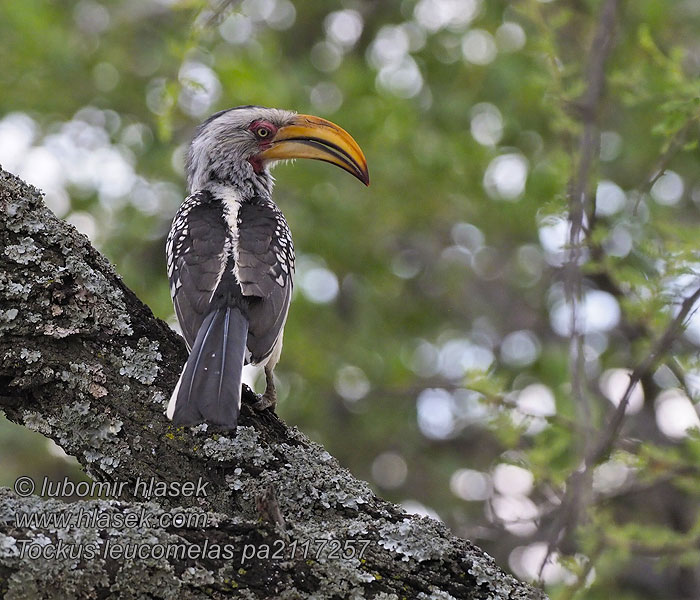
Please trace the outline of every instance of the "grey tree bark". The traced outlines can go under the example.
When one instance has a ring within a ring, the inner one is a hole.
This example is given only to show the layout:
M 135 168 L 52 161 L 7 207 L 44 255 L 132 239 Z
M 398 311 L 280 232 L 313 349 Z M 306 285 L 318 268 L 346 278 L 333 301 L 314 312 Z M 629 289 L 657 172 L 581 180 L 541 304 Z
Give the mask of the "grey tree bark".
M 102 490 L 105 499 L 67 503 L 27 494 L 29 487 L 0 488 L 0 596 L 7 598 L 277 598 L 540 599 L 546 596 L 501 571 L 487 554 L 434 520 L 407 515 L 400 508 L 375 496 L 365 482 L 356 479 L 322 448 L 269 412 L 255 413 L 244 402 L 241 424 L 234 435 L 211 432 L 205 427 L 173 428 L 162 412 L 187 355 L 183 340 L 141 303 L 85 237 L 47 210 L 38 191 L 0 169 L 0 406 L 10 420 L 50 437 L 77 459 Z

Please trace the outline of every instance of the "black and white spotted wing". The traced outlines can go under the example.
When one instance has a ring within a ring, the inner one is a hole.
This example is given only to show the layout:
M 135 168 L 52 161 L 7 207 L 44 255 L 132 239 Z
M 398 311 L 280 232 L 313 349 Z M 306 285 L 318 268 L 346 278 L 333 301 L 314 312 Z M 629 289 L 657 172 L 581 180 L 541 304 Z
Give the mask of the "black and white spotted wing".
M 237 244 L 237 273 L 244 296 L 248 299 L 249 322 L 248 347 L 253 363 L 261 362 L 271 353 L 284 326 L 291 298 L 294 267 L 294 250 L 290 231 L 283 215 L 271 200 L 257 198 L 250 202 L 242 204 L 238 213 L 239 226 Z
M 176 214 L 166 243 L 167 266 L 171 295 L 178 320 L 189 349 L 193 347 L 199 329 L 210 310 L 210 303 L 223 275 L 231 245 L 223 215 L 222 205 L 209 192 L 201 191 L 188 197 Z

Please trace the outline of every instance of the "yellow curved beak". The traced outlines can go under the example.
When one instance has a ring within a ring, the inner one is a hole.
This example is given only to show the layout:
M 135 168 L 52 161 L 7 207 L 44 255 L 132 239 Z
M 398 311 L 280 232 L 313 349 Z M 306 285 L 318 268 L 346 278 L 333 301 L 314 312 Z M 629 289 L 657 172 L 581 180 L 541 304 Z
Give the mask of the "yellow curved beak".
M 316 159 L 334 164 L 347 171 L 365 184 L 369 186 L 369 174 L 366 160 L 362 151 L 357 143 L 347 132 L 337 125 L 329 121 L 315 116 L 298 114 L 292 123 L 279 129 L 269 148 L 259 154 L 265 160 L 278 160 L 300 158 Z

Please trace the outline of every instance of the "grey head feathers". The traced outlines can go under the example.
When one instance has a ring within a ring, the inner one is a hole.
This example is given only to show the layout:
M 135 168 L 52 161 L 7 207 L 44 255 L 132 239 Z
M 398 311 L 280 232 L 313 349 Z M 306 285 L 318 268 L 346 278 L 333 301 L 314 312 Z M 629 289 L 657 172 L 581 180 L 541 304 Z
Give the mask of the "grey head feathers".
M 285 110 L 247 105 L 221 111 L 214 114 L 202 123 L 197 129 L 189 149 L 186 166 L 189 193 L 205 189 L 210 185 L 231 184 L 245 194 L 270 194 L 273 180 L 267 171 L 256 174 L 248 159 L 259 152 L 259 145 L 254 135 L 249 129 L 250 124 L 257 120 L 266 120 L 279 127 L 289 124 L 296 113 Z

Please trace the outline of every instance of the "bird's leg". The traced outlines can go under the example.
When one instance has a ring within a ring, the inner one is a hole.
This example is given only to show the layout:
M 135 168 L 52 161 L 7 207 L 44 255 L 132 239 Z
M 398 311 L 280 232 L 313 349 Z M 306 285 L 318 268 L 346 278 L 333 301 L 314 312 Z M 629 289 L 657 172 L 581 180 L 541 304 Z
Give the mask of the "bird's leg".
M 264 368 L 266 379 L 266 390 L 260 399 L 253 405 L 256 410 L 261 411 L 271 407 L 274 411 L 277 401 L 276 391 L 274 383 L 273 372 L 272 367 L 266 366 Z

